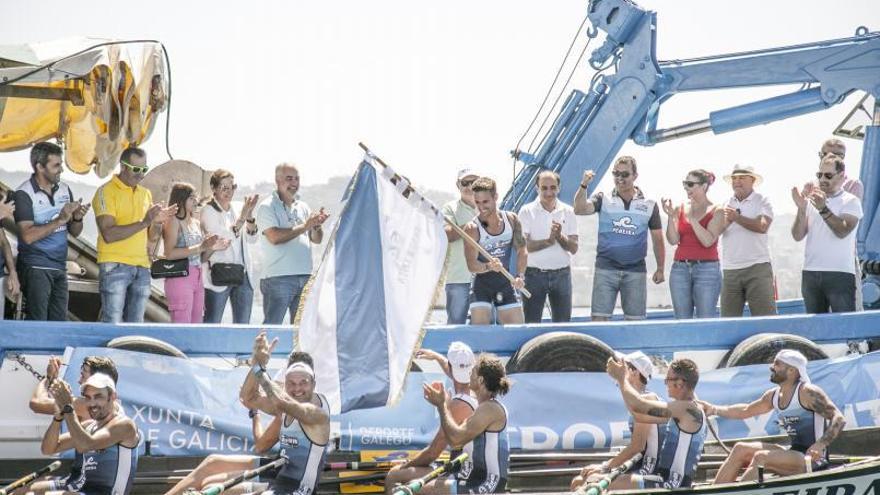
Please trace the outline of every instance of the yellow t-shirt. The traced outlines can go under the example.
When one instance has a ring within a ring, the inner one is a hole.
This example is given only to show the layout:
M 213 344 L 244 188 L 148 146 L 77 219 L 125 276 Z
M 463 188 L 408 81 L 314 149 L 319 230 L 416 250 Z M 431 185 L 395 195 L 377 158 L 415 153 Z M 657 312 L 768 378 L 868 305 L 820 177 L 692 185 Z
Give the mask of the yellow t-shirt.
M 134 189 L 124 184 L 115 174 L 111 180 L 100 187 L 96 192 L 92 202 L 92 207 L 96 218 L 102 215 L 109 215 L 114 217 L 117 225 L 126 225 L 142 221 L 152 203 L 152 197 L 150 191 L 144 187 L 138 186 Z M 126 239 L 110 243 L 105 242 L 102 236 L 98 234 L 98 263 L 113 262 L 149 268 L 150 264 L 147 252 L 148 233 L 146 228 Z

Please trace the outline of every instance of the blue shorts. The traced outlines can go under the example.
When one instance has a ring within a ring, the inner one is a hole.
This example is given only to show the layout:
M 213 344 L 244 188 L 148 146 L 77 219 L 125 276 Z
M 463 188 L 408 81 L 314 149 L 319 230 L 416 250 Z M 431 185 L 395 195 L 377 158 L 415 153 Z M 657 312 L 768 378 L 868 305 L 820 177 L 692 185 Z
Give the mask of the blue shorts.
M 482 308 L 491 309 L 493 305 L 499 310 L 504 310 L 522 306 L 522 305 L 510 282 L 500 274 L 492 272 L 476 275 L 471 285 L 470 296 L 470 308 Z

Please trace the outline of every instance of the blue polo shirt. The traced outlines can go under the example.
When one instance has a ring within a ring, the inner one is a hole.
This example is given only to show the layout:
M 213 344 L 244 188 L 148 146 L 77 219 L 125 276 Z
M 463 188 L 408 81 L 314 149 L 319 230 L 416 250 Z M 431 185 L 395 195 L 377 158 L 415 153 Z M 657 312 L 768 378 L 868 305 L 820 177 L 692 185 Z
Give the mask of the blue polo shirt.
M 20 185 L 14 193 L 15 208 L 14 217 L 16 223 L 27 221 L 33 222 L 36 226 L 47 224 L 57 217 L 65 204 L 73 201 L 73 193 L 69 186 L 61 181 L 48 193 L 40 188 L 33 175 L 29 179 Z M 31 244 L 25 243 L 20 237 L 18 244 L 18 264 L 34 268 L 65 270 L 67 255 L 67 224 L 59 227 L 49 235 Z
M 609 198 L 600 193 L 594 195 L 591 199 L 599 216 L 599 230 L 596 261 L 596 267 L 602 269 L 636 272 L 646 272 L 645 258 L 647 254 L 648 235 L 649 231 L 663 229 L 657 204 L 652 200 L 645 198 L 641 191 L 637 188 L 635 197 L 629 202 L 624 200 L 614 191 Z

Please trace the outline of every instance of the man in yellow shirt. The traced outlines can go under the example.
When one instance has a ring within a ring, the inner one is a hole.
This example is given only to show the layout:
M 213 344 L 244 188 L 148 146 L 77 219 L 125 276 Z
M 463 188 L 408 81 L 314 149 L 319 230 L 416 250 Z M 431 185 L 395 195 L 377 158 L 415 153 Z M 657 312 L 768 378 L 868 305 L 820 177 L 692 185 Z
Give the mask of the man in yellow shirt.
M 132 147 L 122 151 L 120 172 L 96 191 L 92 204 L 99 232 L 98 243 L 99 284 L 102 304 L 101 321 L 106 323 L 127 322 L 142 322 L 146 304 L 150 291 L 150 258 L 148 254 L 148 230 L 151 225 L 162 223 L 176 214 L 177 206 L 165 207 L 160 203 L 153 203 L 150 191 L 139 185 L 148 170 L 146 154 L 142 149 Z

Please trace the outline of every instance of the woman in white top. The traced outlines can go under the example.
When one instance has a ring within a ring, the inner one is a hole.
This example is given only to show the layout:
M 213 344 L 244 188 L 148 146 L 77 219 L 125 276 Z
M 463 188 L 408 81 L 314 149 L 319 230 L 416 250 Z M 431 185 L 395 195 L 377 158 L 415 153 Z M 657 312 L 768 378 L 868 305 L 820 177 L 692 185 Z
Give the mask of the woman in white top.
M 259 199 L 259 195 L 245 196 L 241 213 L 237 216 L 231 202 L 237 188 L 232 172 L 218 168 L 211 177 L 209 182 L 213 192 L 213 199 L 202 209 L 201 216 L 202 229 L 207 234 L 215 234 L 229 241 L 229 247 L 224 250 L 215 251 L 208 259 L 203 274 L 205 293 L 205 323 L 221 323 L 227 302 L 231 298 L 233 322 L 237 324 L 248 324 L 250 320 L 254 293 L 253 281 L 257 280 L 253 271 L 253 264 L 250 257 L 250 246 L 258 241 L 257 227 L 253 213 Z M 212 271 L 211 264 L 225 263 L 242 266 L 244 275 L 240 284 L 226 285 L 215 285 L 212 279 Z

